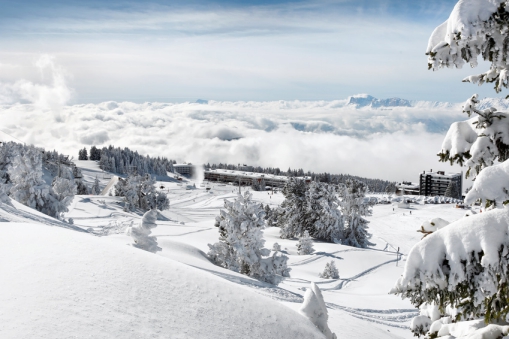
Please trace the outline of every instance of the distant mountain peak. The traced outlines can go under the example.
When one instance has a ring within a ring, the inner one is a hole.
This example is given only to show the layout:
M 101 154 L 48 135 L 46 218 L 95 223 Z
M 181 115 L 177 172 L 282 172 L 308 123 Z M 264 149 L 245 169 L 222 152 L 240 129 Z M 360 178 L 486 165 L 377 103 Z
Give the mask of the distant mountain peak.
M 370 95 L 366 94 L 359 94 L 352 96 L 348 97 L 347 101 L 347 105 L 354 105 L 356 108 L 367 107 L 377 108 L 382 107 L 412 107 L 411 102 L 405 99 L 398 98 L 378 99 Z

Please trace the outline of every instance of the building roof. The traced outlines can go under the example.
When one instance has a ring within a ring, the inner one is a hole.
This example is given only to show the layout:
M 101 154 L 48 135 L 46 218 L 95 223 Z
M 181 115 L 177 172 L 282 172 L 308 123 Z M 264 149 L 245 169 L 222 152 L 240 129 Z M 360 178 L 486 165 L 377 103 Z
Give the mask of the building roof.
M 433 172 L 425 171 L 424 173 L 420 173 L 424 175 L 429 175 L 433 177 L 442 178 L 447 178 L 462 177 L 462 173 L 446 172 L 442 172 L 439 174 L 438 172 Z M 444 173 L 445 174 L 440 174 L 442 173 Z
M 233 170 L 217 169 L 211 169 L 209 170 L 205 170 L 205 173 L 210 173 L 226 175 L 233 176 L 238 176 L 244 178 L 256 179 L 261 178 L 270 180 L 287 181 L 289 177 L 263 173 L 250 172 Z M 312 177 L 297 177 L 297 179 L 305 179 L 310 180 Z

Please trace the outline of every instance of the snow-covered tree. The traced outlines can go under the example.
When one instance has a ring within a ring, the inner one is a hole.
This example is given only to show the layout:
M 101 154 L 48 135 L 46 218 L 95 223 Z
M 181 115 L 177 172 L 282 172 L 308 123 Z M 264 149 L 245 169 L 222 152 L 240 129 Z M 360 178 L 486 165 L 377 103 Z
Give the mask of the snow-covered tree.
M 267 206 L 266 204 L 264 208 L 265 214 L 265 220 L 269 220 L 272 214 L 272 210 L 269 205 L 268 203 Z
M 140 223 L 138 226 L 132 226 L 127 229 L 126 234 L 132 237 L 134 242 L 133 246 L 154 253 L 162 250 L 158 245 L 156 236 L 150 236 L 151 232 L 151 229 L 157 227 L 156 221 L 157 219 L 157 210 L 151 209 L 144 214 Z
M 273 244 L 272 251 L 281 251 L 281 247 L 277 242 Z
M 96 175 L 94 182 L 93 186 L 92 184 L 91 193 L 93 195 L 99 195 L 101 193 L 100 184 L 98 179 Z
M 42 179 L 43 175 L 42 166 L 42 158 L 40 152 L 34 148 L 28 148 L 22 154 L 20 153 L 13 159 L 8 168 L 9 179 L 11 184 L 10 193 L 11 198 L 27 206 L 41 211 L 45 208 L 47 208 L 51 187 Z
M 367 232 L 369 222 L 362 217 L 371 215 L 371 208 L 373 204 L 365 199 L 365 196 L 367 192 L 367 186 L 362 182 L 355 180 L 347 180 L 345 185 L 340 187 L 339 192 L 341 210 L 343 214 L 345 226 L 342 239 L 342 243 L 346 245 L 363 248 L 375 245 L 369 241 L 372 235 Z
M 290 178 L 283 188 L 282 192 L 285 197 L 285 199 L 280 206 L 280 212 L 278 216 L 277 224 L 280 229 L 280 234 L 281 238 L 290 238 L 299 237 L 303 235 L 306 228 L 305 222 L 307 209 L 306 192 L 306 185 L 304 181 Z
M 319 274 L 319 277 L 325 279 L 339 279 L 339 273 L 337 268 L 336 268 L 334 260 L 330 261 L 332 262 L 326 263 L 326 265 L 323 272 Z
M 312 239 L 309 235 L 309 232 L 306 230 L 302 236 L 300 237 L 297 246 L 299 256 L 300 255 L 306 255 L 310 254 L 314 252 Z
M 228 269 L 245 274 L 254 278 L 276 284 L 281 280 L 283 276 L 288 276 L 287 257 L 278 252 L 268 257 L 270 251 L 264 247 L 264 241 L 262 231 L 264 227 L 264 212 L 259 203 L 253 202 L 251 193 L 247 190 L 243 195 L 239 194 L 234 201 L 225 200 L 225 209 L 220 211 L 220 216 L 215 220 L 219 230 L 219 241 L 213 245 L 209 244 L 209 250 L 208 255 L 215 264 Z
M 404 271 L 392 292 L 410 300 L 417 307 L 436 306 L 438 316 L 434 319 L 429 315 L 421 314 L 413 327 L 416 334 L 425 334 L 431 339 L 446 333 L 457 333 L 461 330 L 462 336 L 470 338 L 500 338 L 508 334 L 508 329 L 498 325 L 506 321 L 509 314 L 509 288 L 507 283 L 509 275 L 509 239 L 507 235 L 509 224 L 509 209 L 503 207 L 509 200 L 509 115 L 491 107 L 481 107 L 477 94 L 473 95 L 462 108 L 470 119 L 452 124 L 439 152 L 440 160 L 465 165 L 468 169 L 465 176 L 476 178 L 473 187 L 466 196 L 465 203 L 470 204 L 480 199 L 485 203 L 497 208 L 461 219 L 424 238 L 409 252 Z M 509 2 L 505 0 L 470 0 L 458 2 L 447 21 L 435 29 L 428 43 L 429 68 L 460 67 L 466 63 L 476 67 L 478 56 L 490 63 L 490 69 L 484 73 L 467 77 L 464 81 L 476 83 L 492 82 L 497 93 L 508 87 L 509 63 L 507 56 L 509 40 Z
M 76 194 L 81 195 L 87 195 L 89 194 L 89 190 L 87 186 L 85 185 L 81 179 L 76 179 L 76 190 L 77 190 Z
M 52 189 L 50 195 L 49 203 L 43 208 L 48 210 L 46 214 L 54 216 L 62 220 L 62 213 L 66 212 L 68 211 L 68 207 L 72 201 L 76 193 L 76 184 L 71 180 L 57 177 L 53 180 Z
M 115 186 L 115 195 L 118 196 L 124 197 L 124 211 L 132 211 L 138 208 L 143 210 L 158 209 L 162 211 L 169 208 L 169 200 L 165 192 L 159 191 L 155 188 L 156 182 L 149 173 L 143 176 L 135 175 L 129 175 L 127 179 L 120 178 Z
M 304 301 L 300 309 L 300 313 L 306 317 L 324 334 L 326 339 L 336 339 L 337 337 L 330 329 L 328 326 L 328 314 L 327 310 L 322 294 L 320 290 L 316 284 L 312 282 L 310 288 L 308 288 L 304 296 Z
M 340 203 L 335 190 L 333 186 L 325 183 L 311 182 L 306 190 L 306 211 L 304 224 L 312 237 L 331 242 L 338 241 L 343 237 L 343 218 L 338 208 Z

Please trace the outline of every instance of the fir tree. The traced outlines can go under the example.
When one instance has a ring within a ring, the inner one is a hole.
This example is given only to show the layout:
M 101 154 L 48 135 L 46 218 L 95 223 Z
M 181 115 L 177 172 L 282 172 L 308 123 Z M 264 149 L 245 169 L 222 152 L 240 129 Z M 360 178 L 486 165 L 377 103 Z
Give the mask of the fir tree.
M 305 227 L 309 232 L 312 237 L 331 242 L 338 241 L 343 237 L 343 218 L 338 208 L 340 203 L 333 186 L 323 183 L 311 182 L 306 192 L 307 209 L 305 217 Z
M 285 199 L 280 206 L 280 213 L 278 216 L 277 224 L 280 229 L 280 234 L 281 238 L 292 238 L 302 236 L 306 228 L 305 222 L 306 218 L 307 203 L 306 198 L 306 185 L 304 181 L 290 178 L 284 187 L 282 192 L 285 197 Z
M 327 279 L 339 279 L 339 273 L 337 268 L 336 268 L 334 260 L 330 261 L 332 262 L 326 263 L 323 273 L 320 273 L 319 276 L 320 278 Z
M 302 236 L 300 237 L 297 246 L 299 256 L 300 255 L 306 255 L 310 254 L 314 252 L 312 239 L 309 235 L 308 231 L 306 230 Z
M 450 181 L 448 185 L 444 194 L 445 197 L 454 197 L 455 186 L 453 181 Z
M 92 184 L 91 193 L 93 195 L 99 195 L 101 193 L 100 184 L 98 179 L 96 175 L 94 182 L 93 186 Z
M 216 224 L 219 228 L 219 242 L 212 245 L 208 245 L 210 249 L 208 255 L 215 264 L 228 269 L 265 281 L 275 284 L 279 283 L 284 276 L 288 276 L 287 257 L 278 252 L 269 257 L 270 251 L 263 247 L 265 242 L 262 235 L 262 230 L 264 227 L 264 214 L 263 210 L 259 204 L 252 201 L 252 196 L 250 192 L 246 191 L 244 195 L 240 195 L 233 201 L 225 200 L 225 209 L 220 211 L 220 215 L 216 220 Z
M 371 208 L 372 204 L 364 200 L 367 190 L 367 186 L 362 182 L 355 180 L 347 180 L 346 184 L 340 188 L 339 193 L 341 200 L 340 204 L 344 218 L 345 228 L 342 242 L 346 245 L 363 248 L 375 245 L 368 240 L 372 237 L 367 230 L 368 229 L 367 225 L 369 222 L 362 217 L 371 215 Z
M 22 204 L 40 211 L 47 207 L 49 203 L 50 187 L 42 178 L 43 174 L 42 169 L 42 160 L 40 152 L 33 148 L 28 148 L 22 155 L 20 151 L 17 156 L 13 159 L 8 168 L 9 179 L 11 184 L 10 193 L 11 198 Z
M 507 333 L 498 325 L 508 319 L 509 305 L 507 278 L 509 274 L 507 230 L 509 226 L 507 209 L 499 208 L 461 219 L 440 231 L 440 237 L 432 235 L 421 240 L 409 253 L 404 272 L 392 292 L 410 300 L 413 305 L 423 310 L 430 307 L 435 307 L 436 319 L 427 312 L 414 319 L 412 328 L 416 335 L 424 334 L 429 338 L 436 338 L 441 331 L 441 316 L 450 316 L 459 329 L 463 320 L 471 320 L 481 326 L 480 319 L 492 325 L 478 330 L 474 328 L 468 332 L 468 338 L 501 337 Z M 427 51 L 429 68 L 434 70 L 444 67 L 460 68 L 467 63 L 473 67 L 477 66 L 479 56 L 490 64 L 490 70 L 481 74 L 469 76 L 462 81 L 481 84 L 488 82 L 493 83 L 496 93 L 509 86 L 509 61 L 507 54 L 509 36 L 508 1 L 472 1 L 458 1 L 448 20 L 434 30 L 429 40 Z M 509 114 L 497 111 L 494 107 L 479 107 L 478 95 L 474 94 L 462 107 L 469 119 L 451 124 L 439 154 L 440 160 L 467 167 L 466 176 L 475 178 L 474 185 L 465 198 L 465 204 L 471 204 L 479 199 L 495 207 L 501 207 L 509 200 L 509 130 L 507 126 Z

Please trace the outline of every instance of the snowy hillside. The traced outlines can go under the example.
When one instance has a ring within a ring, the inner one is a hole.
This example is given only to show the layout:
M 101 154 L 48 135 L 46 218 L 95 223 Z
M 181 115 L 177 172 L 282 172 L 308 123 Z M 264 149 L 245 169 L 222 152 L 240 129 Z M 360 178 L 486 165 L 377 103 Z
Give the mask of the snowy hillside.
M 155 255 L 127 245 L 133 242 L 125 233 L 126 228 L 140 221 L 141 213 L 124 212 L 117 197 L 105 195 L 95 196 L 76 196 L 66 216 L 74 219 L 75 226 L 60 223 L 18 204 L 0 206 L 2 234 L 0 257 L 10 259 L 2 266 L 9 275 L 1 275 L 0 284 L 4 287 L 0 293 L 1 315 L 8 325 L 0 328 L 0 337 L 22 337 L 59 338 L 86 334 L 97 338 L 119 336 L 127 338 L 142 337 L 166 337 L 169 332 L 176 338 L 225 338 L 308 338 L 321 337 L 311 323 L 296 312 L 301 306 L 305 290 L 313 281 L 321 288 L 329 313 L 329 327 L 341 338 L 411 338 L 410 321 L 417 313 L 410 304 L 388 293 L 402 273 L 405 256 L 422 235 L 416 231 L 424 221 L 437 217 L 453 221 L 463 216 L 464 212 L 449 205 L 411 205 L 409 209 L 399 209 L 391 205 L 376 205 L 369 226 L 376 246 L 371 250 L 314 241 L 315 252 L 309 255 L 297 255 L 297 240 L 279 239 L 279 228 L 267 228 L 264 233 L 267 249 L 277 241 L 289 259 L 290 275 L 277 287 L 213 265 L 207 258 L 208 244 L 218 241 L 218 231 L 213 222 L 225 200 L 234 198 L 238 189 L 229 185 L 209 183 L 210 191 L 205 190 L 205 184 L 195 182 L 197 189 L 186 190 L 186 182 L 158 182 L 158 188 L 167 192 L 171 201 L 171 209 L 158 213 L 157 228 L 152 230 L 162 250 Z M 283 201 L 281 193 L 253 192 L 255 200 L 274 207 Z M 341 275 L 338 279 L 322 279 L 317 276 L 332 259 Z M 100 172 L 94 161 L 82 161 L 78 163 L 87 181 Z M 110 175 L 98 176 L 102 189 L 114 178 Z M 398 246 L 403 255 L 398 264 L 396 253 Z

